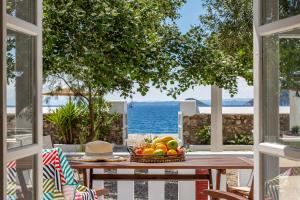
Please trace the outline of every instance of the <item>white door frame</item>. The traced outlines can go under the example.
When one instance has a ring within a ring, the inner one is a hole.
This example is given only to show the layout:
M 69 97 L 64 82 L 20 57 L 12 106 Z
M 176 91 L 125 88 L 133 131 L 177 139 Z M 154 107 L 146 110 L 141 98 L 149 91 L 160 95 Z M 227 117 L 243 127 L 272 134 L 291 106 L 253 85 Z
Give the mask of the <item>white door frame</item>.
M 263 75 L 262 68 L 263 70 L 262 53 L 262 37 L 268 35 L 280 32 L 289 30 L 297 27 L 300 28 L 300 15 L 298 15 L 279 20 L 268 24 L 262 25 L 262 5 L 261 7 L 262 0 L 253 0 L 253 12 L 254 16 L 253 21 L 253 26 L 254 30 L 253 35 L 253 42 L 254 50 L 253 54 L 254 58 L 254 124 L 254 162 L 255 166 L 254 171 L 254 199 L 260 200 L 264 200 L 264 191 L 263 172 L 262 155 L 265 154 L 269 155 L 273 155 L 277 157 L 283 157 L 296 159 L 300 159 L 300 149 L 293 148 L 287 145 L 283 145 L 281 144 L 264 142 L 263 139 L 264 130 L 263 129 L 264 123 L 263 125 L 264 113 L 263 100 L 265 96 L 263 92 Z M 278 127 L 278 122 L 274 120 L 274 125 Z
M 35 155 L 34 164 L 35 169 L 34 172 L 34 199 L 42 199 L 42 159 L 41 155 L 42 151 L 42 118 L 43 120 L 42 111 L 42 39 L 42 0 L 32 0 L 35 4 L 35 20 L 36 24 L 32 24 L 16 17 L 6 14 L 6 0 L 2 0 L 0 3 L 0 14 L 1 18 L 0 23 L 1 28 L 0 37 L 0 45 L 2 48 L 0 55 L 1 68 L 0 69 L 0 89 L 1 93 L 0 106 L 1 106 L 0 113 L 0 145 L 1 143 L 0 154 L 1 171 L 0 178 L 0 199 L 6 200 L 6 186 L 7 182 L 6 177 L 7 177 L 6 166 L 7 162 L 13 161 L 22 158 Z M 36 86 L 33 91 L 34 98 L 34 102 L 33 104 L 35 112 L 34 127 L 33 126 L 34 134 L 33 132 L 34 144 L 13 149 L 7 150 L 6 137 L 7 139 L 7 104 L 6 100 L 7 96 L 6 86 L 7 82 L 6 71 L 6 35 L 7 29 L 11 29 L 23 33 L 30 35 L 35 37 L 34 55 L 35 75 Z

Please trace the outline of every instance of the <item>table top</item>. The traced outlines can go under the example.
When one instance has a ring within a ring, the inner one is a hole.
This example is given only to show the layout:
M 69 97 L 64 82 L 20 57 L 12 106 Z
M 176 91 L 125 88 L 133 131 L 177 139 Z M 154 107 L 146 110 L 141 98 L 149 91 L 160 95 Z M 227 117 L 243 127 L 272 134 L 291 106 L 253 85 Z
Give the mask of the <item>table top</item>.
M 219 156 L 188 156 L 184 162 L 159 163 L 144 163 L 130 162 L 129 160 L 121 162 L 91 162 L 73 161 L 69 161 L 72 168 L 77 169 L 97 169 L 95 168 L 104 169 L 253 169 L 253 163 L 252 159 L 246 157 L 240 156 L 228 156 L 223 157 Z

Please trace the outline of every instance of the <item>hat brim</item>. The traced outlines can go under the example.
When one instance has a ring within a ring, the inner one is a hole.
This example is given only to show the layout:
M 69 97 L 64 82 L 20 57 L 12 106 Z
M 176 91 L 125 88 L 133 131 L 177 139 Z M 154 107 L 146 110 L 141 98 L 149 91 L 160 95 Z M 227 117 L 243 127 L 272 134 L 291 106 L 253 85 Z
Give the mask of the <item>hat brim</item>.
M 81 157 L 75 160 L 78 160 L 76 161 L 91 162 L 118 162 L 127 160 L 128 159 L 118 156 L 109 156 L 105 157 L 101 156 L 97 157 L 99 156 L 89 156 L 85 155 Z

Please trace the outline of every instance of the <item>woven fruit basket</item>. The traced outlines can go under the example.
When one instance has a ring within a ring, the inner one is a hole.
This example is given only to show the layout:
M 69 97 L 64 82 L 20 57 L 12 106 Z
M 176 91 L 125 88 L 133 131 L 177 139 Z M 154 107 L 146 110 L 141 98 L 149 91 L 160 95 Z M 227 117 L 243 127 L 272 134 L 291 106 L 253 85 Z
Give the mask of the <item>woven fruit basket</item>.
M 146 141 L 141 143 L 133 147 L 129 147 L 128 150 L 130 154 L 130 161 L 132 162 L 149 163 L 162 163 L 177 162 L 181 162 L 185 161 L 185 151 L 183 147 L 178 147 L 178 141 L 173 138 L 169 136 L 159 138 L 151 139 L 144 140 Z
M 181 162 L 185 161 L 185 155 L 173 156 L 167 156 L 144 155 L 136 155 L 133 153 L 131 153 L 130 156 L 130 161 L 132 162 L 149 163 L 162 163 L 177 162 Z

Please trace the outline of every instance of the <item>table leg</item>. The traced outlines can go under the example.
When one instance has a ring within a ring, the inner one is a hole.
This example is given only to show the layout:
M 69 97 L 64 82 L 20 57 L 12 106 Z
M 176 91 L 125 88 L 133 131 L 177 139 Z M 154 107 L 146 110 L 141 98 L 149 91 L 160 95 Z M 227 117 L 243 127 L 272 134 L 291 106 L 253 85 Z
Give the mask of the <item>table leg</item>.
M 216 190 L 220 190 L 221 188 L 220 189 L 221 185 L 221 174 L 225 174 L 226 172 L 226 170 L 222 169 L 217 169 L 216 180 Z
M 90 169 L 89 174 L 89 188 L 91 188 L 92 190 L 93 186 L 93 169 Z
M 221 170 L 219 169 L 217 169 L 216 180 L 216 190 L 220 190 L 221 178 Z
M 84 186 L 88 186 L 87 183 L 87 169 L 83 169 L 83 182 Z
M 212 174 L 212 170 L 210 169 L 208 169 L 209 179 L 209 189 L 213 189 L 213 183 Z

